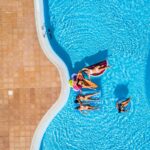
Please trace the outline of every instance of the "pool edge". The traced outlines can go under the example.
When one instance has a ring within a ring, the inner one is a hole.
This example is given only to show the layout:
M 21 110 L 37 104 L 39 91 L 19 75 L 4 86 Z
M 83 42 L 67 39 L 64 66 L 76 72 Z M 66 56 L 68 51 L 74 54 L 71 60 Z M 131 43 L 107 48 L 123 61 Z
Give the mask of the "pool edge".
M 60 77 L 61 81 L 61 91 L 59 96 L 55 103 L 53 105 L 47 112 L 43 117 L 39 123 L 34 133 L 31 143 L 30 150 L 39 150 L 43 136 L 48 126 L 53 119 L 57 114 L 63 107 L 66 103 L 68 99 L 70 91 L 70 89 L 68 85 L 69 75 L 68 70 L 65 64 L 54 51 L 49 42 L 47 35 L 45 35 L 45 38 L 43 35 L 45 31 L 41 29 L 43 28 L 41 27 L 45 24 L 44 15 L 44 11 L 43 0 L 34 0 L 34 11 L 36 27 L 37 34 L 38 38 L 41 48 L 49 60 L 50 61 L 55 65 L 59 72 Z

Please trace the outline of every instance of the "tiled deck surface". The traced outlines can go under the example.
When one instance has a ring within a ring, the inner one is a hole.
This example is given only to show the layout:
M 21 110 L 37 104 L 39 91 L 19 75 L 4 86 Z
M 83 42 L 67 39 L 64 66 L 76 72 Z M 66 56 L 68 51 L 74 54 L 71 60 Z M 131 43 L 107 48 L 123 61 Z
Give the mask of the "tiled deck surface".
M 35 25 L 34 17 L 33 0 L 0 0 L 0 150 L 29 150 L 30 145 L 32 136 L 37 125 L 41 118 L 50 107 L 54 103 L 58 96 L 60 91 L 60 81 L 58 73 L 56 68 L 51 64 L 43 53 L 39 45 L 36 32 Z M 8 96 L 8 90 L 13 90 L 13 96 Z

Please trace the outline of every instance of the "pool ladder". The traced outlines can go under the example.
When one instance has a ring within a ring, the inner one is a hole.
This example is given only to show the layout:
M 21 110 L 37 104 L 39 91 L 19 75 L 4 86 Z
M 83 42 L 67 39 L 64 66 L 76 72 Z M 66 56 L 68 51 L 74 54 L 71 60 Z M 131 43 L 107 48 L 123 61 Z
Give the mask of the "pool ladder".
M 52 34 L 50 28 L 46 29 L 46 27 L 44 23 L 41 27 L 41 28 L 43 32 L 43 36 L 45 39 L 46 33 L 50 38 L 51 40 L 52 38 Z

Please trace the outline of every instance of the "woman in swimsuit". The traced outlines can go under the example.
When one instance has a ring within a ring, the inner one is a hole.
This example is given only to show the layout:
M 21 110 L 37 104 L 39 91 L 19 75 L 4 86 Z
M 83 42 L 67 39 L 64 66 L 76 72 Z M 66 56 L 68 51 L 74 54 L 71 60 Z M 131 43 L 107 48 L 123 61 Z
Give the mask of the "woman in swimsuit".
M 124 101 L 120 103 L 118 101 L 116 104 L 116 108 L 117 108 L 119 113 L 129 111 L 125 109 L 129 103 L 130 101 L 130 97 L 128 98 Z
M 77 86 L 81 86 L 82 88 L 86 88 L 93 89 L 97 88 L 97 85 L 94 83 L 84 78 L 81 72 L 80 71 L 77 75 L 75 83 Z
M 110 67 L 108 66 L 100 65 L 102 66 L 98 65 L 100 66 L 95 66 L 95 67 L 90 69 L 88 68 L 83 68 L 82 71 L 83 71 L 88 75 L 89 79 L 91 75 L 94 74 L 98 74 L 99 72 L 103 72 L 102 71 L 107 69 L 108 68 Z
M 75 108 L 81 112 L 84 111 L 94 110 L 99 108 L 97 107 L 96 107 L 88 105 L 84 105 L 80 102 L 78 103 L 81 105 Z
M 76 98 L 75 103 L 79 103 L 81 101 L 87 101 L 94 100 L 92 101 L 96 100 L 99 100 L 99 98 L 91 98 L 91 97 L 96 95 L 100 93 L 101 92 L 96 92 L 98 93 L 84 95 L 78 95 Z

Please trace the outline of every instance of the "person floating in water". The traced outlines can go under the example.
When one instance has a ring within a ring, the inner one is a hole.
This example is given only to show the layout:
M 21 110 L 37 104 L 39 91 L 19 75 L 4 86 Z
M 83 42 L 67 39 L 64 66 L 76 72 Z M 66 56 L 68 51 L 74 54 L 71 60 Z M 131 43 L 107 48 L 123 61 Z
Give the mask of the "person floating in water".
M 101 92 L 98 92 L 96 93 L 84 95 L 78 95 L 76 98 L 75 103 L 79 103 L 81 101 L 88 101 L 93 100 L 91 101 L 98 100 L 100 99 L 98 98 L 92 98 L 92 96 L 94 96 L 100 93 Z
M 129 111 L 125 108 L 127 107 L 129 103 L 131 98 L 130 97 L 125 100 L 121 102 L 117 102 L 116 104 L 116 108 L 117 108 L 119 113 Z
M 74 109 L 76 109 L 80 111 L 80 112 L 85 111 L 94 110 L 98 109 L 98 107 L 92 106 L 88 104 L 89 105 L 83 105 L 81 101 L 79 101 L 79 104 L 81 104 Z
M 81 70 L 86 73 L 90 79 L 90 76 L 95 74 L 99 75 L 105 70 L 111 66 L 100 65 L 98 65 L 92 68 L 90 68 L 86 67 Z
M 97 85 L 89 80 L 88 80 L 83 77 L 82 72 L 79 72 L 77 75 L 75 82 L 76 85 L 81 87 L 84 88 L 94 89 L 97 88 Z

